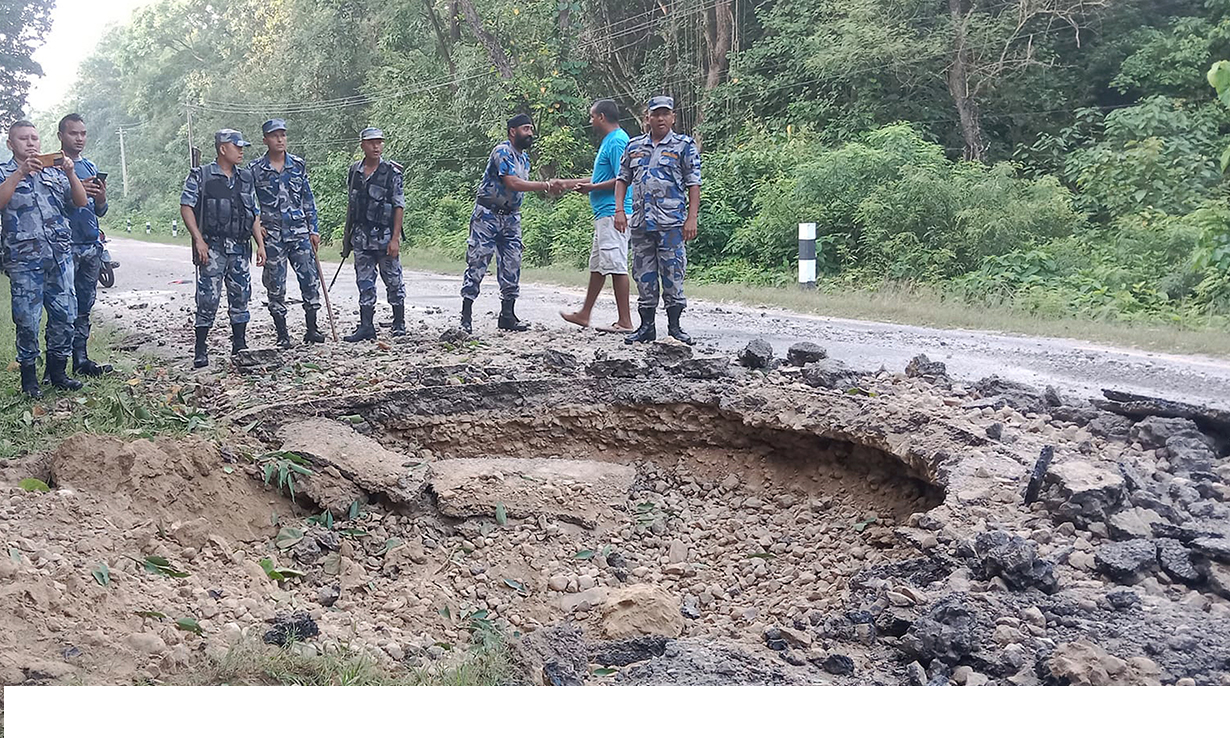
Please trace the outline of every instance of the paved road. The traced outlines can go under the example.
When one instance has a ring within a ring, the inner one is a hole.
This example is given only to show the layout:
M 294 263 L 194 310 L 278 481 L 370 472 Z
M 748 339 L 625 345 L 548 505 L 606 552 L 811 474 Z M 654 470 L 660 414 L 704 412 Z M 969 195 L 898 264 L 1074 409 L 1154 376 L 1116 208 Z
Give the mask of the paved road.
M 1074 340 L 1030 337 L 976 331 L 936 329 L 856 320 L 829 318 L 696 300 L 685 314 L 685 327 L 704 344 L 735 352 L 755 336 L 767 339 L 780 356 L 794 341 L 809 340 L 826 347 L 831 355 L 857 368 L 901 370 L 913 356 L 925 352 L 932 360 L 943 360 L 955 378 L 967 381 L 994 374 L 1038 385 L 1050 384 L 1074 394 L 1094 396 L 1104 387 L 1230 407 L 1230 362 L 1212 358 L 1112 348 Z M 148 332 L 162 345 L 181 354 L 179 345 L 190 338 L 194 276 L 186 247 L 115 238 L 110 243 L 111 254 L 121 263 L 115 288 L 99 292 L 99 314 L 130 328 Z M 408 320 L 425 320 L 433 330 L 445 328 L 459 309 L 460 274 L 406 272 Z M 522 318 L 534 322 L 536 330 L 577 331 L 558 317 L 559 309 L 579 307 L 583 292 L 555 286 L 524 284 L 517 311 Z M 357 292 L 349 263 L 331 294 L 341 331 L 349 332 L 357 320 Z M 489 275 L 476 307 L 476 328 L 480 334 L 494 334 L 499 301 L 494 275 Z M 270 324 L 259 270 L 254 270 L 252 314 L 255 324 Z M 615 308 L 608 292 L 599 303 L 595 325 L 613 320 Z M 301 332 L 302 314 L 292 307 L 292 332 Z M 388 320 L 387 305 L 378 305 L 377 320 Z M 297 285 L 287 288 L 292 297 L 297 296 Z M 329 277 L 335 267 L 325 264 Z

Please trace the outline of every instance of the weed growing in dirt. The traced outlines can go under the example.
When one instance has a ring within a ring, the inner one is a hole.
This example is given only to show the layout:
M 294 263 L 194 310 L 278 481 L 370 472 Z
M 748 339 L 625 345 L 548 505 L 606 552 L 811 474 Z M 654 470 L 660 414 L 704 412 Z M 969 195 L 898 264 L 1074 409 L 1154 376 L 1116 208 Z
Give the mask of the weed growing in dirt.
M 259 460 L 264 462 L 262 467 L 264 484 L 269 486 L 276 477 L 276 487 L 280 491 L 288 494 L 293 503 L 295 500 L 296 488 L 295 479 L 300 476 L 310 476 L 314 473 L 308 468 L 309 462 L 298 454 L 288 451 L 274 451 L 262 455 Z
M 318 656 L 304 655 L 292 642 L 283 647 L 273 647 L 242 640 L 218 660 L 212 662 L 184 682 L 197 685 L 368 686 L 493 686 L 511 684 L 515 679 L 506 645 L 502 641 L 471 651 L 463 662 L 437 673 L 415 668 L 388 670 L 364 654 L 346 648 Z

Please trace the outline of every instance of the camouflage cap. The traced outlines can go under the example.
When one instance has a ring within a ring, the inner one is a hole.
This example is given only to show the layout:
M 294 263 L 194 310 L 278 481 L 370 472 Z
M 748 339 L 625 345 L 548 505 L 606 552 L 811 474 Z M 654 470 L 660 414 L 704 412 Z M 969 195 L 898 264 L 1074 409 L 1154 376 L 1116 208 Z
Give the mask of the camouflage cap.
M 243 147 L 252 145 L 243 139 L 242 135 L 239 131 L 232 129 L 220 129 L 215 134 L 215 144 L 232 143 L 238 146 Z
M 666 108 L 673 111 L 675 106 L 673 98 L 669 96 L 653 96 L 648 102 L 647 109 L 652 112 L 654 110 L 660 108 Z
M 383 132 L 379 128 L 369 127 L 362 130 L 360 137 L 361 141 L 374 140 L 382 140 L 385 138 Z
M 265 135 L 278 131 L 286 131 L 287 128 L 285 120 L 276 118 L 266 121 L 262 126 L 262 134 Z

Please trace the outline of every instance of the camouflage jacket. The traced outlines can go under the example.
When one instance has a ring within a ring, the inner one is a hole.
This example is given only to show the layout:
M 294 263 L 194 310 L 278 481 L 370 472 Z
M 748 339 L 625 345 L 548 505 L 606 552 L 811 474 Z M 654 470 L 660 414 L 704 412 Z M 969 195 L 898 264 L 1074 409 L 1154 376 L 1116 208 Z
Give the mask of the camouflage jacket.
M 262 224 L 270 241 L 287 240 L 300 240 L 312 233 L 318 233 L 317 208 L 308 178 L 306 163 L 302 158 L 287 153 L 284 167 L 280 172 L 272 165 L 267 154 L 251 162 L 249 166 L 255 177 L 256 194 L 260 203 Z
M 208 243 L 221 246 L 226 253 L 237 253 L 249 245 L 252 223 L 260 213 L 251 171 L 239 166 L 235 169 L 232 177 L 227 178 L 216 161 L 190 170 L 181 195 L 181 204 L 198 210 L 198 227 Z M 205 199 L 204 207 L 197 207 L 205 191 L 214 191 L 214 197 Z
M 97 205 L 93 197 L 89 197 L 87 205 L 81 208 L 72 207 L 70 216 L 71 240 L 73 244 L 93 244 L 99 241 L 99 223 L 98 219 L 106 214 L 109 206 L 104 202 L 101 208 Z M 98 168 L 84 156 L 75 161 L 75 170 L 78 177 L 82 182 L 98 175 Z
M 399 208 L 404 210 L 403 179 L 403 169 L 401 165 L 391 160 L 382 159 L 370 177 L 364 177 L 362 160 L 352 164 L 348 172 L 348 187 L 353 216 L 351 243 L 353 250 L 386 250 L 393 236 L 394 213 Z
M 8 204 L 0 213 L 0 226 L 7 263 L 39 262 L 55 253 L 66 253 L 70 252 L 71 234 L 69 218 L 74 207 L 67 175 L 59 169 L 47 168 L 41 172 L 27 176 L 18 184 Z M 0 183 L 15 175 L 20 165 L 14 159 L 0 165 Z
M 519 209 L 523 201 L 524 193 L 514 191 L 506 187 L 501 177 L 511 175 L 528 180 L 530 169 L 530 161 L 527 153 L 518 151 L 508 140 L 496 146 L 491 153 L 477 192 L 477 201 L 479 205 L 497 212 L 511 212 Z
M 617 179 L 628 184 L 632 192 L 633 210 L 629 221 L 632 228 L 655 231 L 681 227 L 687 218 L 688 204 L 687 187 L 701 185 L 701 160 L 694 139 L 672 131 L 656 145 L 647 133 L 631 139 L 625 151 Z

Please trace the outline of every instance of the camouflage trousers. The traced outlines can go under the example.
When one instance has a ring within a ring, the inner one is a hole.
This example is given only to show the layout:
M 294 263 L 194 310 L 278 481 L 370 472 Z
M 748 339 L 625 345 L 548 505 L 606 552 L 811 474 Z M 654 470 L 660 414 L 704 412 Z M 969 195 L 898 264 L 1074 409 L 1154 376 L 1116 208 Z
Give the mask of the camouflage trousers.
M 102 264 L 102 244 L 98 242 L 82 244 L 73 244 L 73 251 L 75 275 L 76 312 L 72 344 L 73 352 L 84 351 L 91 332 L 90 316 L 95 303 L 99 276 Z
M 523 245 L 521 235 L 521 213 L 503 214 L 494 212 L 480 205 L 476 205 L 472 215 L 466 255 L 467 267 L 464 275 L 461 293 L 463 298 L 472 300 L 478 297 L 481 283 L 487 271 L 493 255 L 498 255 L 497 274 L 502 299 L 516 299 L 519 295 L 519 283 L 522 261 Z
M 248 323 L 250 319 L 249 304 L 251 293 L 250 262 L 252 248 L 245 246 L 236 253 L 227 253 L 220 242 L 208 243 L 209 257 L 207 264 L 197 267 L 196 292 L 196 327 L 213 327 L 224 285 L 227 296 L 230 324 Z
M 305 238 L 266 243 L 266 260 L 261 278 L 267 292 L 270 314 L 277 316 L 285 316 L 287 312 L 286 299 L 287 270 L 288 261 L 296 276 L 304 306 L 318 311 L 321 305 L 320 277 L 310 239 Z
M 656 308 L 661 294 L 663 305 L 667 308 L 686 305 L 683 289 L 687 260 L 682 228 L 674 228 L 661 231 L 631 230 L 630 249 L 632 253 L 632 274 L 638 290 L 638 308 Z
M 402 268 L 398 257 L 390 257 L 385 249 L 380 250 L 354 250 L 354 261 L 360 306 L 365 307 L 375 306 L 377 299 L 376 277 L 378 272 L 385 285 L 387 298 L 390 305 L 404 305 L 404 288 Z
M 47 355 L 68 360 L 71 352 L 73 336 L 73 322 L 77 311 L 74 290 L 74 267 L 72 255 L 66 250 L 37 260 L 8 262 L 5 267 L 10 280 L 11 310 L 16 329 L 17 362 L 24 365 L 33 365 L 39 356 L 38 334 L 44 308 L 48 316 L 45 338 Z

